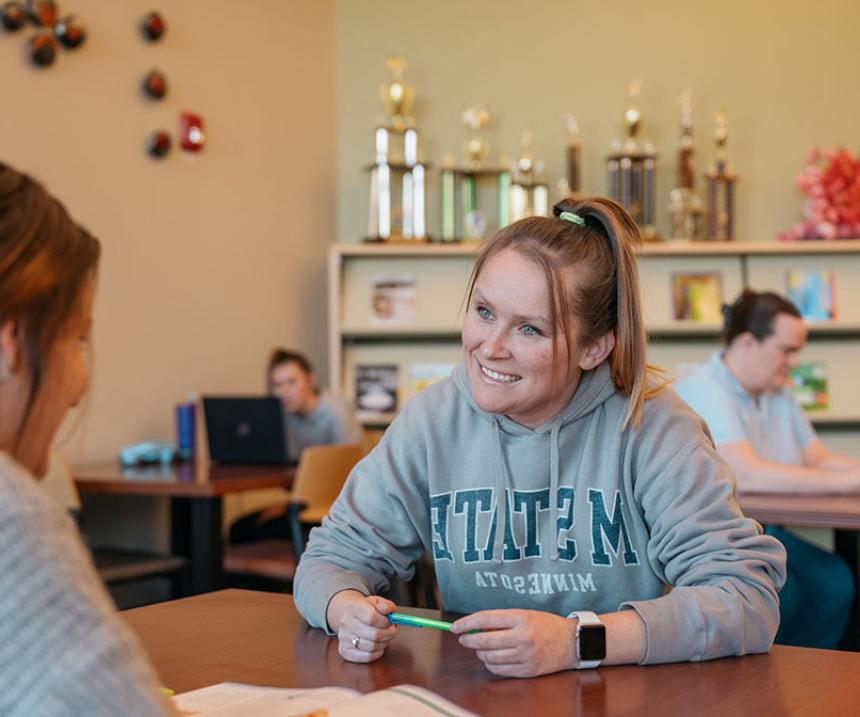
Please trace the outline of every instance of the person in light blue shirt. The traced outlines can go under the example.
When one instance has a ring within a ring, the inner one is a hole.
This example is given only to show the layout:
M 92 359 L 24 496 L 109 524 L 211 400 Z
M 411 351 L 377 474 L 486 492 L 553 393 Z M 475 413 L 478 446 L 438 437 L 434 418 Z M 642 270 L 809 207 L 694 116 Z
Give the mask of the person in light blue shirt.
M 805 344 L 807 331 L 796 307 L 778 294 L 745 290 L 726 311 L 725 348 L 678 382 L 676 389 L 683 399 L 705 419 L 717 448 L 736 474 L 739 490 L 748 492 L 803 493 L 860 493 L 860 462 L 832 453 L 821 442 L 788 385 L 790 370 L 797 365 L 797 355 Z M 778 526 L 769 526 L 767 532 L 782 541 L 788 552 L 788 579 L 780 597 L 781 623 L 776 643 L 827 648 L 836 647 L 847 623 L 855 589 L 851 570 L 842 558 L 819 548 Z

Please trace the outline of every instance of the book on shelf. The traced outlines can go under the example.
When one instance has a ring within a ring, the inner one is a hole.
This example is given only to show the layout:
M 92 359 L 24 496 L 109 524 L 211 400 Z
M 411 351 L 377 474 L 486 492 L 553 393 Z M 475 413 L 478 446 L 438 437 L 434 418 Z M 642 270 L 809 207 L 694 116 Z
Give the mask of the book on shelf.
M 831 321 L 837 318 L 835 285 L 836 279 L 834 271 L 826 270 L 791 270 L 786 273 L 787 297 L 797 307 L 803 319 L 809 321 Z
M 829 396 L 826 364 L 819 362 L 799 363 L 790 373 L 793 392 L 804 411 L 823 411 L 829 408 Z
M 355 368 L 354 380 L 356 409 L 361 413 L 371 415 L 391 414 L 397 410 L 399 378 L 399 366 L 394 364 L 376 365 L 369 365 L 357 364 Z
M 416 318 L 416 298 L 417 294 L 415 278 L 409 275 L 392 277 L 375 276 L 371 278 L 371 285 L 369 315 L 368 319 L 371 326 L 411 326 L 415 324 Z
M 440 380 L 449 376 L 455 367 L 455 363 L 445 362 L 436 362 L 434 363 L 414 363 L 411 367 L 411 388 L 413 394 L 417 393 Z
M 173 703 L 183 717 L 346 717 L 376 717 L 380 715 L 407 714 L 411 717 L 432 717 L 443 715 L 450 717 L 476 717 L 472 713 L 427 689 L 407 684 L 395 686 L 365 694 L 353 689 L 340 687 L 295 688 L 262 687 L 254 685 L 224 682 L 174 696 Z
M 672 285 L 672 300 L 673 318 L 677 321 L 691 321 L 713 323 L 722 323 L 721 309 L 722 301 L 722 272 L 692 273 L 673 272 L 671 277 Z

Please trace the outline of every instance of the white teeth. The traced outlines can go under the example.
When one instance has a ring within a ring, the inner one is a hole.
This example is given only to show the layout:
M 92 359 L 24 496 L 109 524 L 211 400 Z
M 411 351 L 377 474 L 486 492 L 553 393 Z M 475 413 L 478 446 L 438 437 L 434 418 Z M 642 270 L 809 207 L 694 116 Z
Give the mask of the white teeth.
M 520 380 L 521 377 L 516 375 L 503 374 L 489 369 L 482 365 L 480 367 L 482 372 L 493 380 L 505 383 L 511 383 Z

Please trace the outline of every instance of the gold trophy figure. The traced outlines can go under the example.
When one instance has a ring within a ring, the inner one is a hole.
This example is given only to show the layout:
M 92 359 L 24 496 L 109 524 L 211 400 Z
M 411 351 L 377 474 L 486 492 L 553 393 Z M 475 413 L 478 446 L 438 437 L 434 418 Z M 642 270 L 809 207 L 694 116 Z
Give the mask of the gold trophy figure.
M 700 239 L 704 212 L 702 200 L 695 191 L 695 178 L 692 109 L 691 93 L 686 89 L 679 99 L 681 116 L 677 171 L 677 187 L 671 191 L 669 208 L 672 226 L 671 238 L 690 241 Z
M 515 221 L 530 216 L 548 216 L 548 185 L 543 179 L 543 162 L 534 159 L 531 147 L 532 143 L 532 136 L 530 131 L 524 131 L 521 136 L 521 154 L 514 164 L 513 168 L 510 195 L 510 220 Z
M 498 227 L 505 226 L 510 220 L 509 200 L 510 192 L 510 172 L 504 168 L 485 166 L 489 147 L 480 132 L 490 122 L 490 113 L 484 104 L 475 104 L 464 108 L 461 118 L 469 133 L 462 147 L 466 156 L 465 167 L 455 167 L 450 154 L 442 169 L 441 178 L 442 241 L 481 240 L 489 230 L 497 228 L 491 224 L 491 215 L 478 207 L 478 185 L 492 179 L 496 184 Z
M 609 196 L 620 203 L 631 215 L 641 228 L 644 239 L 657 239 L 655 222 L 656 216 L 656 152 L 652 143 L 647 139 L 641 142 L 637 138 L 642 118 L 639 104 L 641 81 L 637 79 L 630 84 L 628 105 L 623 116 L 626 136 L 623 141 L 617 140 L 612 143 L 610 153 L 607 157 L 607 175 Z
M 581 142 L 579 125 L 574 115 L 569 113 L 565 117 L 565 126 L 567 133 L 567 140 L 565 157 L 566 179 L 559 180 L 559 186 L 564 197 L 578 197 L 582 196 L 581 185 Z
M 707 184 L 708 222 L 708 239 L 728 241 L 735 239 L 735 198 L 734 185 L 737 179 L 730 166 L 726 148 L 728 136 L 726 110 L 720 110 L 715 117 L 715 131 L 714 136 L 716 148 L 714 161 L 706 175 Z
M 403 82 L 403 74 L 407 64 L 406 56 L 391 56 L 387 57 L 386 65 L 392 74 L 392 79 L 380 87 L 380 95 L 383 105 L 389 116 L 388 121 L 391 128 L 398 132 L 402 132 L 412 123 L 408 115 L 414 100 L 414 90 Z
M 425 174 L 427 165 L 418 160 L 418 134 L 409 115 L 414 98 L 414 90 L 403 82 L 406 58 L 401 56 L 390 56 L 385 62 L 393 77 L 379 89 L 383 106 L 388 115 L 375 129 L 375 162 L 366 169 L 370 172 L 370 190 L 368 236 L 369 241 L 394 240 L 426 240 L 425 207 Z
M 463 124 L 471 131 L 471 135 L 464 145 L 464 149 L 467 156 L 467 167 L 474 170 L 480 170 L 487 155 L 488 148 L 485 141 L 480 135 L 480 131 L 489 121 L 489 113 L 485 105 L 475 105 L 466 108 L 462 115 Z

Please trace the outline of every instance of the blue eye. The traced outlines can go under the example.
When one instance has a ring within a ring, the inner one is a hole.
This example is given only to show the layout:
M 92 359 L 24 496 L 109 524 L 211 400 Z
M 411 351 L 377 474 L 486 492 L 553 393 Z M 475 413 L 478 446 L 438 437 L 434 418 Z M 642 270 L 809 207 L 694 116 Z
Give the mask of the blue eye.
M 492 318 L 492 314 L 488 308 L 482 306 L 478 306 L 476 310 L 478 314 L 482 319 L 489 320 Z
M 533 336 L 542 335 L 538 329 L 533 326 L 526 324 L 521 327 L 522 333 L 529 336 Z

